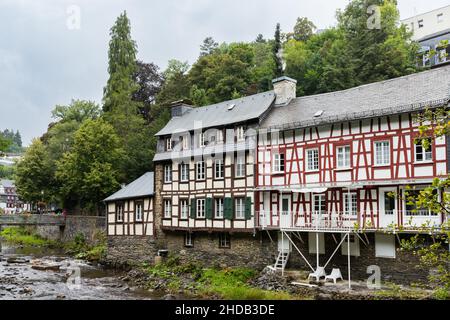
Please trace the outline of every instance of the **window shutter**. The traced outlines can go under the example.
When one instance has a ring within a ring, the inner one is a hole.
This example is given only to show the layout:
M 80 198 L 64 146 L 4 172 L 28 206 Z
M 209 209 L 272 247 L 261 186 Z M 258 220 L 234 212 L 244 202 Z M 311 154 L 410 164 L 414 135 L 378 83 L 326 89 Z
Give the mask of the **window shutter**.
M 212 214 L 212 198 L 206 198 L 205 207 L 205 215 L 206 219 L 210 219 L 211 220 L 213 215 Z
M 252 218 L 251 209 L 252 201 L 250 197 L 247 197 L 245 203 L 245 218 L 246 220 L 250 220 Z
M 191 199 L 190 217 L 190 218 L 195 219 L 196 217 L 196 199 Z
M 224 201 L 224 218 L 228 220 L 232 220 L 233 214 L 233 205 L 232 198 L 225 198 Z

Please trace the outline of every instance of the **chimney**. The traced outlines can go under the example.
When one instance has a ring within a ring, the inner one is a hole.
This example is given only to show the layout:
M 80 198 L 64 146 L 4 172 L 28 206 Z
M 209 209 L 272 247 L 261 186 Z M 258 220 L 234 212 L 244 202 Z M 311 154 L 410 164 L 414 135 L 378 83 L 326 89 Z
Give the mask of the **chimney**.
M 190 110 L 194 109 L 188 100 L 180 100 L 171 103 L 171 117 L 180 117 Z
M 297 80 L 284 76 L 273 80 L 272 81 L 276 98 L 275 103 L 277 105 L 287 105 L 291 100 L 296 98 L 296 88 Z

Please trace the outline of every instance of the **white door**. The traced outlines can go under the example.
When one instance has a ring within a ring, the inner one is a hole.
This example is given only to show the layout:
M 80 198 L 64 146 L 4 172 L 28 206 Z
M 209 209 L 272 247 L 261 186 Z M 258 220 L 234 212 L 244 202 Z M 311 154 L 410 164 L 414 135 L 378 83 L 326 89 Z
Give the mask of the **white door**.
M 288 238 L 280 232 L 278 234 L 278 251 L 289 252 L 293 251 L 292 250 L 291 244 Z
M 397 216 L 398 218 L 398 213 L 396 193 L 396 188 L 379 188 L 380 197 L 379 206 L 379 210 L 380 228 L 384 228 L 398 223 Z
M 292 227 L 292 223 L 291 202 L 291 196 L 289 195 L 282 195 L 281 204 L 281 227 L 284 228 L 290 228 Z

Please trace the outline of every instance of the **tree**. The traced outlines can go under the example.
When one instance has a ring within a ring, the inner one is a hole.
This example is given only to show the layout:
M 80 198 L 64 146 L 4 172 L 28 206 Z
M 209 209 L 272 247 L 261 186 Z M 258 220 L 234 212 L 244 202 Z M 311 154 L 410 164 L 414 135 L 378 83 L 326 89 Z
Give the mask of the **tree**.
M 263 38 L 265 37 L 261 34 L 258 34 L 257 38 L 255 40 L 256 43 L 264 43 L 267 41 Z
M 53 164 L 43 143 L 38 139 L 34 139 L 21 160 L 17 164 L 16 170 L 14 178 L 17 192 L 22 200 L 34 204 L 41 202 L 47 202 L 51 201 L 54 195 L 48 192 L 48 186 L 54 182 L 53 175 Z
M 150 118 L 150 113 L 151 105 L 155 103 L 157 95 L 160 91 L 164 81 L 163 75 L 159 71 L 159 67 L 152 63 L 147 63 L 137 60 L 137 70 L 134 75 L 134 81 L 138 84 L 139 88 L 133 95 L 133 100 L 141 103 L 141 106 L 139 108 L 139 113 L 143 116 L 147 123 L 151 122 L 153 119 Z
M 161 89 L 161 90 L 157 96 L 156 101 L 159 104 L 164 105 L 168 105 L 173 102 L 179 100 L 189 98 L 190 94 L 190 90 L 191 86 L 188 78 L 187 73 L 189 69 L 189 64 L 186 62 L 182 62 L 174 59 L 168 61 L 168 66 L 163 73 L 164 80 L 164 84 Z
M 108 195 L 117 190 L 120 184 L 120 165 L 125 153 L 120 139 L 111 125 L 101 118 L 94 120 L 86 120 L 75 135 L 73 147 L 70 152 L 65 153 L 61 159 L 57 161 L 56 177 L 61 185 L 61 192 L 64 198 L 70 201 L 76 202 L 83 208 L 95 210 L 99 213 L 99 203 Z
M 281 28 L 279 23 L 277 23 L 276 28 L 274 39 L 273 50 L 273 56 L 276 64 L 275 65 L 275 73 L 276 77 L 281 77 L 283 74 L 284 69 L 283 66 L 282 56 L 281 51 L 282 53 L 281 32 Z
M 6 151 L 12 143 L 12 141 L 2 136 L 4 135 L 0 133 L 0 154 Z
M 418 48 L 417 43 L 410 41 L 411 33 L 407 31 L 405 25 L 400 25 L 399 18 L 399 13 L 395 0 L 352 0 L 343 12 L 338 11 L 337 15 L 338 19 L 338 27 L 344 32 L 346 43 L 350 53 L 351 62 L 354 66 L 355 74 L 355 80 L 357 85 L 380 81 L 405 75 L 416 71 L 416 57 Z M 375 25 L 368 28 L 368 21 L 373 14 L 368 12 L 369 6 L 376 6 L 380 9 L 379 26 Z
M 297 18 L 297 21 L 294 27 L 294 29 L 292 33 L 288 33 L 287 36 L 287 40 L 293 39 L 297 41 L 306 41 L 313 35 L 315 30 L 316 30 L 316 27 L 312 21 L 305 17 L 300 17 L 302 18 Z
M 204 56 L 212 54 L 216 51 L 218 47 L 218 43 L 214 41 L 215 40 L 211 37 L 207 37 L 203 42 L 203 43 L 200 47 L 200 56 Z

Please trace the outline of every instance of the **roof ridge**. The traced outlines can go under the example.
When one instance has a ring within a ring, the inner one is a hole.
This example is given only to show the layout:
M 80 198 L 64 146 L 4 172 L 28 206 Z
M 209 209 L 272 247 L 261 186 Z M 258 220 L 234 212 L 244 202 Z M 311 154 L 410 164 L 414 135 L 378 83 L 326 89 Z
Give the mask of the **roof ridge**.
M 443 66 L 439 68 L 432 69 L 426 70 L 419 72 L 413 73 L 399 77 L 384 80 L 376 82 L 369 83 L 354 87 L 337 91 L 322 93 L 305 96 L 296 97 L 294 100 L 306 99 L 321 96 L 334 95 L 340 93 L 355 91 L 359 89 L 387 83 L 402 80 L 400 79 L 414 78 L 419 76 L 419 75 L 423 76 L 425 74 L 442 72 L 442 70 L 450 71 L 450 65 L 446 65 L 448 66 Z

